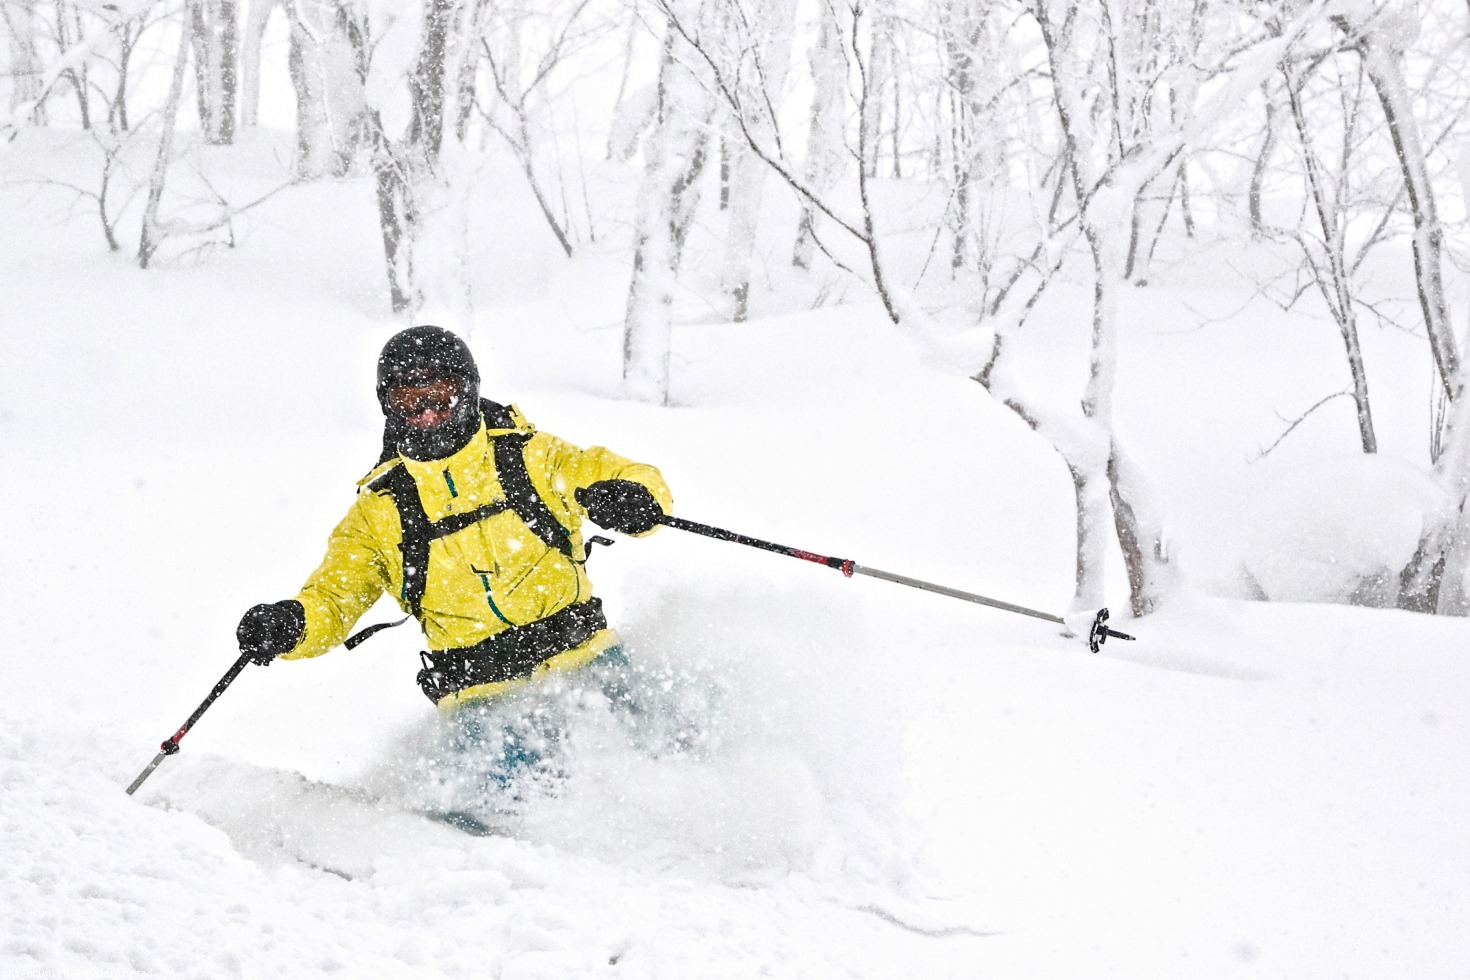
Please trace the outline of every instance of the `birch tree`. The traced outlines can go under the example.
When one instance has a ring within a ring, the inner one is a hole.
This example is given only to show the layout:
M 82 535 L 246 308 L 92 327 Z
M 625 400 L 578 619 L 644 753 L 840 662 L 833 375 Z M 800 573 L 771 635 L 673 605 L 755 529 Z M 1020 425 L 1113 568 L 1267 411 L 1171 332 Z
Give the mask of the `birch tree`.
M 37 10 L 38 0 L 5 0 L 0 6 L 0 12 L 9 40 L 10 58 L 8 72 L 11 81 L 9 107 L 13 117 L 18 113 L 27 117 L 32 125 L 44 126 L 47 122 L 44 100 L 43 70 L 38 45 L 40 22 Z
M 1401 171 L 1413 224 L 1411 240 L 1418 298 L 1436 370 L 1447 397 L 1453 401 L 1459 397 L 1463 383 L 1454 331 L 1450 324 L 1443 277 L 1444 236 L 1423 140 L 1404 73 L 1405 44 L 1409 31 L 1400 17 L 1385 8 L 1365 23 L 1355 24 L 1347 18 L 1337 18 L 1337 25 L 1356 42 L 1355 46 L 1378 97 Z
M 1317 228 L 1316 236 L 1302 231 L 1294 235 L 1311 270 L 1311 278 L 1338 328 L 1344 347 L 1362 450 L 1366 453 L 1377 452 L 1377 440 L 1358 324 L 1359 299 L 1352 281 L 1358 263 L 1350 259 L 1348 238 L 1353 216 L 1349 203 L 1360 136 L 1362 100 L 1361 88 L 1339 82 L 1330 87 L 1330 96 L 1341 111 L 1341 120 L 1332 142 L 1339 147 L 1335 167 L 1329 169 L 1315 141 L 1316 128 L 1309 121 L 1304 107 L 1303 82 L 1289 65 L 1283 68 L 1291 117 L 1298 140 L 1308 194 Z M 1319 67 L 1327 59 L 1317 59 Z
M 1449 521 L 1428 525 L 1414 556 L 1401 575 L 1400 606 L 1420 611 L 1470 615 L 1470 594 L 1465 579 L 1470 567 L 1470 419 L 1470 398 L 1466 397 L 1465 359 L 1451 321 L 1443 274 L 1445 239 L 1426 144 L 1404 69 L 1407 50 L 1417 31 L 1413 11 L 1386 6 L 1367 9 L 1356 18 L 1344 14 L 1334 21 L 1359 56 L 1376 92 L 1399 168 L 1412 225 L 1411 241 L 1417 298 L 1442 398 L 1449 404 L 1448 423 L 1431 445 L 1442 448 L 1433 459 L 1434 470 L 1454 505 Z
M 1112 5 L 1102 3 L 1063 7 L 1040 0 L 1032 8 L 1048 58 L 1055 111 L 1065 147 L 1065 163 L 1092 261 L 1094 291 L 1089 376 L 1081 404 L 1081 420 L 1049 420 L 1028 409 L 1022 415 L 1058 449 L 1071 475 L 1077 508 L 1077 555 L 1073 608 L 1094 608 L 1103 602 L 1104 529 L 1110 512 L 1128 569 L 1134 613 L 1149 612 L 1164 594 L 1167 558 L 1163 548 L 1161 521 L 1136 501 L 1144 494 L 1113 431 L 1112 408 L 1117 372 L 1117 305 L 1126 270 L 1128 233 L 1139 190 L 1172 160 L 1174 153 L 1149 151 L 1142 142 L 1125 142 L 1125 129 L 1134 141 L 1145 135 L 1135 120 L 1126 119 L 1120 107 L 1137 103 L 1138 92 L 1119 89 L 1134 76 L 1112 59 L 1121 40 Z M 1091 85 L 1101 88 L 1102 97 L 1091 107 L 1086 102 Z
M 846 151 L 846 91 L 848 79 L 848 63 L 844 55 L 843 29 L 835 5 L 825 2 L 818 5 L 816 40 L 807 54 L 813 90 L 802 173 L 803 182 L 813 196 L 828 196 L 841 177 Z M 808 195 L 801 195 L 800 213 L 791 262 L 796 268 L 811 269 L 822 211 Z
M 236 0 L 190 0 L 188 7 L 188 27 L 194 48 L 195 90 L 201 129 L 207 142 L 215 144 L 233 143 L 236 129 L 239 61 L 238 13 Z
M 632 277 L 624 321 L 623 375 L 625 391 L 631 397 L 660 404 L 669 404 L 673 306 L 686 240 L 700 200 L 700 179 L 707 161 L 711 104 L 701 79 L 696 75 L 697 52 L 682 25 L 701 22 L 711 0 L 666 0 L 664 11 L 668 19 L 657 85 L 655 122 L 644 148 L 644 171 L 638 195 Z
M 749 91 L 742 100 L 753 109 L 744 124 L 758 130 L 758 137 L 772 144 L 779 142 L 779 122 L 774 113 L 782 101 L 791 54 L 796 0 L 766 0 L 751 5 L 733 4 L 726 15 L 740 18 L 750 43 L 740 54 L 739 74 Z M 730 307 L 730 319 L 743 323 L 748 314 L 752 267 L 765 184 L 769 169 L 742 138 L 734 142 L 727 210 L 728 217 L 722 272 L 722 287 Z
M 241 131 L 257 126 L 261 91 L 262 47 L 265 33 L 273 13 L 282 5 L 276 0 L 246 0 L 244 26 L 240 41 L 240 50 L 238 76 L 238 124 Z
M 462 256 L 457 245 L 440 242 L 431 232 L 439 221 L 455 219 L 450 199 L 455 186 L 441 170 L 449 81 L 458 77 L 458 59 L 464 56 L 465 36 L 461 28 L 466 8 L 455 0 L 426 0 L 423 8 L 373 18 L 372 10 L 340 8 L 340 23 L 353 51 L 358 81 L 364 94 L 363 125 L 369 149 L 392 308 L 397 313 L 414 314 L 428 302 L 462 305 L 460 298 L 449 295 L 465 286 L 451 269 Z
M 1159 76 L 1128 61 L 1144 49 L 1123 42 L 1123 32 L 1140 22 L 1140 8 L 1128 3 L 1091 2 L 1075 4 L 1035 0 L 1029 5 L 1046 57 L 1051 98 L 1063 149 L 1063 165 L 1092 267 L 1093 304 L 1088 376 L 1077 417 L 1048 413 L 1011 385 L 1002 363 L 1010 333 L 1004 320 L 997 323 L 994 350 L 978 379 L 1055 447 L 1069 469 L 1077 505 L 1077 557 L 1073 608 L 1094 608 L 1103 601 L 1103 569 L 1110 522 L 1124 556 L 1134 613 L 1145 614 L 1168 594 L 1173 578 L 1164 544 L 1162 517 L 1140 471 L 1114 430 L 1112 410 L 1118 371 L 1118 305 L 1126 274 L 1133 215 L 1143 188 L 1177 163 L 1181 155 L 1230 112 L 1246 92 L 1257 87 L 1308 27 L 1322 21 L 1324 4 L 1311 4 L 1276 37 L 1223 11 L 1221 21 L 1191 34 L 1196 41 L 1214 37 L 1178 70 L 1199 72 L 1210 93 L 1192 105 L 1175 104 L 1167 116 L 1148 110 Z M 1203 92 L 1202 85 L 1189 85 L 1185 91 Z
M 179 42 L 168 92 L 163 110 L 162 127 L 149 184 L 149 190 L 142 218 L 137 260 L 140 268 L 147 269 L 164 236 L 159 217 L 170 164 L 178 113 L 183 97 L 184 82 L 190 57 L 191 40 L 189 31 L 185 28 L 179 31 Z
M 577 238 L 559 169 L 547 176 L 549 149 L 554 143 L 557 98 L 552 89 L 553 77 L 606 31 L 607 25 L 589 15 L 590 0 L 576 0 L 563 4 L 535 4 L 523 7 L 503 2 L 487 13 L 483 31 L 479 30 L 472 51 L 479 56 L 488 71 L 489 91 L 470 100 L 491 130 L 500 137 L 522 171 L 539 210 L 566 257 L 572 256 Z
M 337 177 L 347 175 L 360 148 L 367 144 L 369 121 L 366 88 L 373 55 L 366 45 L 372 29 L 364 12 L 329 0 L 296 0 L 285 6 L 290 18 L 289 70 L 296 99 L 297 172 L 302 178 Z

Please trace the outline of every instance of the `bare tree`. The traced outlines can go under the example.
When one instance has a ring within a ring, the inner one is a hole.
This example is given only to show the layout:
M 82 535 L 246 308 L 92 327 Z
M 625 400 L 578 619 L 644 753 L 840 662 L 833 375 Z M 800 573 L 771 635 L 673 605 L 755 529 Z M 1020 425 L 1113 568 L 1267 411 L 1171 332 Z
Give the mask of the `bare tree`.
M 1445 241 L 1426 146 L 1405 74 L 1406 45 L 1413 35 L 1402 19 L 1408 12 L 1385 6 L 1370 10 L 1358 20 L 1342 15 L 1334 21 L 1357 53 L 1378 97 L 1402 177 L 1402 187 L 1412 222 L 1411 240 L 1418 302 L 1443 400 L 1449 404 L 1448 423 L 1433 439 L 1435 471 L 1455 505 L 1453 519 L 1427 527 L 1414 556 L 1401 574 L 1399 603 L 1403 608 L 1470 615 L 1470 598 L 1465 581 L 1470 562 L 1470 522 L 1465 513 L 1470 494 L 1470 398 L 1465 397 L 1466 376 L 1461 348 L 1451 323 L 1443 276 Z
M 348 4 L 334 0 L 296 0 L 284 8 L 289 12 L 291 25 L 288 62 L 297 104 L 297 171 L 302 177 L 343 176 L 348 173 L 360 148 L 367 142 L 368 114 L 365 91 L 372 53 L 367 45 L 368 21 Z
M 645 144 L 645 168 L 638 199 L 632 276 L 624 323 L 623 377 L 626 392 L 634 398 L 662 404 L 669 403 L 673 307 L 676 283 L 689 230 L 700 199 L 699 179 L 704 170 L 708 151 L 708 125 L 712 107 L 703 84 L 691 66 L 696 56 L 684 27 L 685 21 L 701 22 L 713 0 L 663 0 L 668 21 L 657 88 L 655 125 Z
M 1074 608 L 1093 608 L 1103 603 L 1104 528 L 1110 511 L 1128 568 L 1135 614 L 1149 612 L 1165 593 L 1167 557 L 1163 549 L 1161 523 L 1129 501 L 1142 495 L 1138 481 L 1124 480 L 1130 468 L 1112 429 L 1112 406 L 1117 370 L 1117 296 L 1126 277 L 1127 235 L 1140 190 L 1170 163 L 1184 141 L 1162 145 L 1151 154 L 1142 139 L 1147 131 L 1121 112 L 1121 107 L 1136 103 L 1137 93 L 1123 88 L 1133 76 L 1105 57 L 1093 61 L 1094 51 L 1115 52 L 1120 35 L 1108 4 L 1080 5 L 1058 12 L 1048 0 L 1037 0 L 1032 8 L 1047 51 L 1055 109 L 1066 148 L 1066 162 L 1093 266 L 1094 296 L 1090 367 L 1079 420 L 1059 424 L 1028 409 L 1020 413 L 1056 446 L 1071 474 L 1077 504 L 1078 538 Z M 1088 124 L 1087 87 L 1102 88 L 1103 125 Z M 1094 75 L 1084 71 L 1090 61 L 1104 66 Z
M 1078 531 L 1075 608 L 1096 607 L 1102 600 L 1105 533 L 1109 515 L 1127 566 L 1133 610 L 1139 615 L 1151 610 L 1168 593 L 1173 576 L 1164 547 L 1162 518 L 1142 475 L 1112 428 L 1112 407 L 1117 378 L 1118 297 L 1126 276 L 1134 209 L 1145 186 L 1176 165 L 1183 153 L 1232 110 L 1243 93 L 1259 86 L 1284 51 L 1323 16 L 1323 3 L 1309 5 L 1276 37 L 1248 26 L 1218 37 L 1208 50 L 1197 46 L 1188 68 L 1211 82 L 1209 97 L 1188 106 L 1175 103 L 1167 114 L 1154 111 L 1156 75 L 1137 59 L 1150 57 L 1142 48 L 1125 44 L 1124 32 L 1137 24 L 1139 11 L 1126 3 L 1059 3 L 1054 0 L 1034 0 L 1030 5 L 1046 54 L 1053 105 L 1064 148 L 1063 164 L 1091 261 L 1094 294 L 1089 371 L 1078 418 L 1047 414 L 1009 385 L 995 365 L 1006 349 L 1001 328 L 992 358 L 978 378 L 1052 444 L 1069 467 L 1077 503 Z M 1190 21 L 1185 28 L 1193 43 L 1205 34 Z
M 1267 178 L 1271 168 L 1272 157 L 1280 137 L 1280 120 L 1281 112 L 1278 99 L 1269 79 L 1262 86 L 1261 91 L 1265 114 L 1264 127 L 1259 148 L 1254 157 L 1248 189 L 1248 213 L 1251 231 L 1255 237 L 1261 237 L 1267 232 L 1263 212 L 1263 197 Z
M 638 40 L 643 28 L 639 8 L 639 0 L 632 0 L 627 10 L 625 42 L 620 61 L 619 81 L 609 115 L 615 120 L 623 114 L 634 63 Z M 626 159 L 617 143 L 618 127 L 610 127 L 606 148 L 605 160 Z
M 47 121 L 43 96 L 44 90 L 41 61 L 37 45 L 39 26 L 36 0 L 7 0 L 0 4 L 0 14 L 9 37 L 11 54 L 9 72 L 11 80 L 9 107 L 13 116 L 17 113 L 27 116 L 32 125 L 45 125 Z
M 1316 237 L 1300 231 L 1294 235 L 1312 272 L 1312 278 L 1340 331 L 1351 377 L 1352 391 L 1362 448 L 1366 454 L 1378 451 L 1357 320 L 1358 300 L 1352 282 L 1355 267 L 1348 257 L 1348 237 L 1351 218 L 1346 202 L 1351 192 L 1352 168 L 1358 143 L 1362 100 L 1361 86 L 1332 85 L 1332 94 L 1341 109 L 1340 153 L 1335 173 L 1329 174 L 1313 141 L 1313 132 L 1303 107 L 1302 80 L 1285 67 L 1290 112 L 1299 141 L 1305 178 L 1319 233 Z
M 1363 24 L 1354 24 L 1344 18 L 1337 18 L 1338 26 L 1356 42 L 1356 49 L 1377 93 L 1402 173 L 1414 229 L 1411 239 L 1419 301 L 1435 366 L 1447 397 L 1454 401 L 1461 393 L 1460 358 L 1449 316 L 1442 273 L 1444 237 L 1420 128 L 1416 120 L 1403 68 L 1404 50 L 1400 42 L 1401 32 L 1395 31 L 1380 11 L 1379 15 Z
M 742 124 L 757 131 L 757 138 L 771 145 L 777 142 L 779 126 L 774 107 L 781 103 L 790 59 L 796 0 L 769 0 L 749 10 L 737 3 L 726 8 L 726 16 L 740 18 L 739 35 L 750 42 L 740 53 L 737 74 L 747 91 L 741 101 L 752 110 Z M 768 167 L 741 138 L 733 146 L 726 208 L 728 217 L 722 272 L 722 287 L 730 307 L 730 318 L 742 323 L 748 315 L 752 265 Z
M 243 33 L 240 40 L 240 50 L 238 74 L 238 127 L 242 130 L 253 128 L 258 122 L 261 88 L 262 45 L 271 16 L 280 4 L 278 0 L 246 0 L 246 13 Z
M 236 0 L 191 0 L 188 7 L 189 17 L 188 29 L 193 43 L 196 80 L 195 89 L 201 128 L 207 142 L 217 144 L 233 143 L 236 127 L 239 61 L 238 14 Z
M 863 93 L 861 99 L 860 127 L 867 135 L 860 160 L 862 174 L 868 178 L 878 178 L 885 114 L 885 94 L 892 88 L 896 88 L 893 13 L 887 2 L 881 0 L 870 7 L 855 3 L 848 8 L 854 24 L 863 23 L 869 27 L 867 48 L 861 63 Z
M 848 63 L 844 55 L 844 38 L 836 7 L 831 2 L 819 4 L 817 37 L 808 54 L 813 90 L 802 182 L 811 195 L 828 195 L 841 177 L 841 169 L 846 155 L 845 118 Z M 801 195 L 800 213 L 792 260 L 794 266 L 808 270 L 812 265 L 821 211 L 806 195 Z
M 190 55 L 191 38 L 188 30 L 181 30 L 179 43 L 168 93 L 163 111 L 162 126 L 158 141 L 158 148 L 149 184 L 149 191 L 143 214 L 137 259 L 140 268 L 147 269 L 165 234 L 159 223 L 160 209 L 171 159 L 178 114 L 183 95 L 185 77 Z
M 447 80 L 458 76 L 450 64 L 454 44 L 463 38 L 458 26 L 465 9 L 455 0 L 427 0 L 419 26 L 419 42 L 410 63 L 384 63 L 376 60 L 380 55 L 368 10 L 347 7 L 347 0 L 339 0 L 337 23 L 350 43 L 360 92 L 368 92 L 369 75 L 380 74 L 407 87 L 409 113 L 400 133 L 391 130 L 385 104 L 365 102 L 362 119 L 370 151 L 391 301 L 394 312 L 416 313 L 426 302 L 425 227 L 438 208 L 434 200 L 440 190 L 438 168 L 445 127 Z
M 497 4 L 477 45 L 487 67 L 493 95 L 473 100 L 486 123 L 500 136 L 520 167 L 541 213 L 565 255 L 573 255 L 575 234 L 568 209 L 554 205 L 554 191 L 548 187 L 538 159 L 542 154 L 545 133 L 550 127 L 554 102 L 546 93 L 552 74 L 603 33 L 604 27 L 587 16 L 590 0 L 577 0 L 562 6 L 544 5 L 522 9 L 510 4 Z

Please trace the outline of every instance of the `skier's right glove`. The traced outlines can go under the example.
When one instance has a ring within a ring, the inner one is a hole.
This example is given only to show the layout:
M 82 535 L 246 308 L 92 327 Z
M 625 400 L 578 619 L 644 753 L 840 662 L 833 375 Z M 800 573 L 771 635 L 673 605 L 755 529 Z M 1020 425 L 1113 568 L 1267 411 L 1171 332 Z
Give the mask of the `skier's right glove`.
M 237 629 L 237 638 L 242 654 L 249 655 L 254 663 L 264 666 L 280 655 L 288 652 L 296 646 L 305 631 L 305 609 L 299 601 L 292 599 L 269 604 L 258 604 L 244 614 Z

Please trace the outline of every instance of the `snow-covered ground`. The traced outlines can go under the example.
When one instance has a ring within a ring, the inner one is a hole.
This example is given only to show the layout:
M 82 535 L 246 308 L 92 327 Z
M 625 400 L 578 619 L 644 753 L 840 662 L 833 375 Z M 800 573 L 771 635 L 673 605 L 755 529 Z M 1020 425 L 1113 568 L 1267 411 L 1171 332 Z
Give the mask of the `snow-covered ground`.
M 1128 621 L 1122 577 L 1113 578 L 1114 619 L 1140 639 L 1093 654 L 1047 625 L 669 530 L 596 553 L 591 570 L 661 712 L 698 722 L 691 749 L 653 752 L 592 705 L 573 714 L 566 780 L 554 797 L 528 800 L 513 835 L 475 838 L 426 819 L 404 778 L 434 738 L 435 714 L 413 685 L 418 645 L 408 626 L 320 660 L 249 668 L 135 798 L 124 787 L 234 660 L 233 626 L 247 606 L 294 593 L 379 446 L 371 371 L 389 322 L 367 186 L 352 182 L 288 190 L 252 219 L 240 246 L 142 272 L 100 250 L 88 215 L 57 219 L 59 192 L 0 186 L 0 593 L 8 600 L 0 624 L 0 975 L 34 976 L 867 977 L 1470 977 L 1470 623 L 1343 606 L 1248 602 L 1248 594 L 1312 599 L 1411 540 L 1434 495 L 1418 476 L 1428 376 L 1422 341 L 1389 332 L 1366 337 L 1387 459 L 1363 464 L 1347 417 L 1324 410 L 1262 463 L 1247 462 L 1345 373 L 1331 326 L 1254 302 L 1230 263 L 1209 254 L 1127 298 L 1118 426 L 1170 507 L 1173 542 L 1195 587 L 1146 621 Z M 1073 509 L 1066 469 L 1042 441 L 973 383 L 941 370 L 864 304 L 676 331 L 673 409 L 616 399 L 625 263 L 595 251 L 563 264 L 528 225 L 511 224 L 475 322 L 445 323 L 470 336 L 490 393 L 569 441 L 605 445 L 663 468 L 682 516 L 1060 613 L 1070 597 Z M 1037 315 L 1024 370 L 1062 397 L 1079 374 L 1087 292 L 1061 289 Z

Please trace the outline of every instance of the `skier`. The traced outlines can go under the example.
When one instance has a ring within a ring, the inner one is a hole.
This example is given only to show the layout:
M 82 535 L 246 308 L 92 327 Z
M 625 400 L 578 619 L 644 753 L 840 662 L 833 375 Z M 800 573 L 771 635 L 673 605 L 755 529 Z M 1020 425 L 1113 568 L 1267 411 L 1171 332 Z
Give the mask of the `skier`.
M 355 502 L 330 537 L 325 558 L 295 598 L 251 607 L 237 626 L 239 648 L 258 664 L 315 657 L 342 643 L 357 620 L 387 589 L 420 624 L 428 641 L 418 682 L 426 697 L 449 713 L 515 692 L 539 676 L 623 661 L 619 635 L 609 627 L 585 569 L 584 515 L 603 528 L 640 536 L 652 532 L 672 505 L 671 493 L 658 471 L 598 447 L 583 450 L 535 428 L 516 409 L 479 398 L 479 371 L 465 342 L 436 326 L 416 326 L 394 335 L 383 348 L 377 367 L 377 396 L 385 416 L 384 451 L 378 465 L 360 481 Z M 511 746 L 507 766 L 536 754 Z

